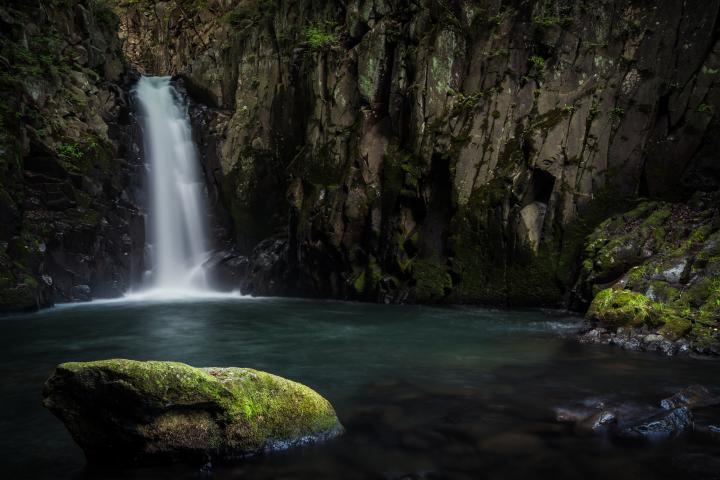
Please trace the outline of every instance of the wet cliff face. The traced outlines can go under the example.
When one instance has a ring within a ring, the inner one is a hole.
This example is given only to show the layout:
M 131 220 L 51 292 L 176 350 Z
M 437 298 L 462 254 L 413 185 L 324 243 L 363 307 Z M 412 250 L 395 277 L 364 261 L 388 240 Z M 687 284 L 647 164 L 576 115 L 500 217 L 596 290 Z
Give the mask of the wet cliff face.
M 0 2 L 0 121 L 0 311 L 31 310 L 57 301 L 82 300 L 94 297 L 119 295 L 129 287 L 133 276 L 141 274 L 145 226 L 135 198 L 142 172 L 142 166 L 134 162 L 138 154 L 127 147 L 133 144 L 122 52 L 117 35 L 117 17 L 101 3 L 90 0 Z
M 659 6 L 631 0 L 554 1 L 524 0 L 505 1 L 375 0 L 348 2 L 261 0 L 115 1 L 126 56 L 140 71 L 182 75 L 193 98 L 205 104 L 202 149 L 211 186 L 225 212 L 241 252 L 252 258 L 244 290 L 261 293 L 344 296 L 384 301 L 437 301 L 559 305 L 568 299 L 585 236 L 612 212 L 627 209 L 639 196 L 681 201 L 697 190 L 716 190 L 720 178 L 717 109 L 720 105 L 718 24 L 720 1 L 668 1 Z

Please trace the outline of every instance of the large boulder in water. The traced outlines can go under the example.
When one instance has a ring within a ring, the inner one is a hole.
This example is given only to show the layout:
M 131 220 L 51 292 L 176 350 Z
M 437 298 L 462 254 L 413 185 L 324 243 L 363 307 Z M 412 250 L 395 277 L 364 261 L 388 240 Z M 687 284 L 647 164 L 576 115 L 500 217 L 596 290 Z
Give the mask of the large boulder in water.
M 178 461 L 204 462 L 210 459 L 232 459 L 332 438 L 343 431 L 332 405 L 316 392 L 301 384 L 267 373 L 245 368 L 195 368 L 181 363 L 114 359 L 82 363 L 73 362 L 59 365 L 46 383 L 43 394 L 45 406 L 62 420 L 91 463 L 134 464 Z

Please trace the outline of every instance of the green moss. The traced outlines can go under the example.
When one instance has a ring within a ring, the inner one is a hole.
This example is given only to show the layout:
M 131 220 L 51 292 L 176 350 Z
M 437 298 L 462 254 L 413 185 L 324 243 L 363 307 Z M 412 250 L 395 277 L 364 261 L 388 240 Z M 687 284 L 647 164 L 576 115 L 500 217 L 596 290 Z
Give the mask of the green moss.
M 156 437 L 160 432 L 162 441 L 183 442 L 182 435 L 190 433 L 206 448 L 218 448 L 223 440 L 225 450 L 245 454 L 276 448 L 281 444 L 313 436 L 320 436 L 339 432 L 341 428 L 334 410 L 328 401 L 308 387 L 268 373 L 242 368 L 195 368 L 182 363 L 154 361 L 143 362 L 123 359 L 112 359 L 89 362 L 72 362 L 59 365 L 56 374 L 48 383 L 46 396 L 52 396 L 53 391 L 59 390 L 55 382 L 61 383 L 70 378 L 91 396 L 101 386 L 111 384 L 125 392 L 125 409 L 142 408 L 145 416 L 155 416 L 151 423 L 139 427 L 141 431 L 149 429 Z M 177 409 L 183 407 L 203 408 L 198 411 Z M 60 402 L 50 401 L 51 407 Z
M 233 401 L 233 397 L 214 377 L 203 371 L 181 363 L 153 361 L 142 362 L 138 361 L 121 359 L 113 359 L 90 362 L 72 362 L 64 363 L 58 366 L 58 370 L 66 370 L 74 373 L 91 375 L 100 373 L 125 382 L 139 395 L 151 402 L 160 405 L 185 405 L 197 403 L 214 403 L 229 408 Z
M 614 107 L 610 112 L 610 117 L 614 119 L 618 119 L 624 117 L 625 113 L 625 110 L 621 107 Z
M 568 16 L 539 15 L 532 18 L 532 22 L 534 26 L 545 27 L 545 28 L 558 26 L 565 27 L 569 27 L 572 23 L 572 17 Z
M 357 276 L 353 282 L 353 287 L 356 293 L 361 294 L 365 292 L 366 288 L 366 278 L 365 269 L 363 269 Z
M 412 269 L 412 273 L 415 283 L 414 292 L 417 300 L 426 302 L 431 301 L 438 301 L 447 295 L 452 287 L 452 281 L 447 268 L 439 258 L 431 258 L 429 259 L 418 259 L 413 262 Z
M 609 288 L 602 291 L 595 296 L 586 315 L 590 319 L 611 327 L 619 327 L 626 326 L 639 327 L 643 325 L 657 325 L 659 313 L 654 302 L 645 296 L 641 294 L 627 290 Z
M 643 226 L 653 228 L 662 226 L 672 214 L 671 210 L 665 209 L 660 209 L 655 211 L 643 222 Z
M 657 332 L 670 339 L 675 340 L 683 337 L 690 333 L 693 328 L 692 322 L 687 311 L 678 313 L 674 308 L 666 306 L 661 308 L 660 303 L 656 305 L 660 312 L 658 320 L 663 326 Z
M 232 368 L 212 368 L 206 370 L 231 392 L 236 401 L 228 411 L 231 418 L 228 430 L 228 443 L 231 448 L 246 451 L 258 450 L 266 447 L 267 441 L 285 441 L 310 435 L 319 435 L 339 428 L 338 420 L 332 407 L 329 402 L 306 386 L 271 374 L 250 369 Z

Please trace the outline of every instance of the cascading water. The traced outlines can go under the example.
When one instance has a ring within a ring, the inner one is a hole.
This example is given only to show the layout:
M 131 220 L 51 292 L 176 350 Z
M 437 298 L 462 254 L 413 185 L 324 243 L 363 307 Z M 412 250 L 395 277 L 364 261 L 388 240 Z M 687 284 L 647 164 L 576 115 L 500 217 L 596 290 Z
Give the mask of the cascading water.
M 204 264 L 208 256 L 204 219 L 203 182 L 198 167 L 198 161 L 185 106 L 181 97 L 170 83 L 170 77 L 141 77 L 135 89 L 135 94 L 142 108 L 145 155 L 149 166 L 150 194 L 151 201 L 149 219 L 151 244 L 150 251 L 153 266 L 149 276 L 149 293 L 159 296 L 180 296 L 208 292 Z

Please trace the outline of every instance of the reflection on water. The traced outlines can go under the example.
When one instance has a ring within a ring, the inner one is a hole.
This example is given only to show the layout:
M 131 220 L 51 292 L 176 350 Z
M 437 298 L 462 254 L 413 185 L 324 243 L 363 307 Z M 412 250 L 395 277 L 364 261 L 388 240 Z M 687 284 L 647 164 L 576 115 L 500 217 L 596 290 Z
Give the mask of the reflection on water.
M 9 478 L 197 478 L 195 465 L 113 472 L 86 471 L 82 455 L 60 423 L 40 406 L 40 389 L 57 362 L 117 357 L 182 361 L 197 366 L 242 366 L 265 370 L 305 383 L 325 395 L 335 406 L 348 434 L 327 444 L 252 459 L 241 464 L 215 466 L 214 478 L 525 478 L 551 475 L 555 478 L 678 478 L 677 465 L 702 463 L 720 453 L 716 446 L 680 441 L 672 444 L 622 448 L 600 437 L 579 435 L 572 428 L 554 421 L 554 408 L 595 397 L 650 406 L 692 382 L 720 388 L 720 364 L 713 361 L 632 353 L 610 348 L 578 345 L 561 335 L 577 327 L 578 319 L 557 314 L 479 309 L 373 305 L 323 301 L 243 298 L 180 302 L 120 302 L 63 307 L 31 315 L 1 318 L 3 334 L 0 340 L 0 399 L 0 459 Z

